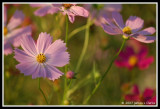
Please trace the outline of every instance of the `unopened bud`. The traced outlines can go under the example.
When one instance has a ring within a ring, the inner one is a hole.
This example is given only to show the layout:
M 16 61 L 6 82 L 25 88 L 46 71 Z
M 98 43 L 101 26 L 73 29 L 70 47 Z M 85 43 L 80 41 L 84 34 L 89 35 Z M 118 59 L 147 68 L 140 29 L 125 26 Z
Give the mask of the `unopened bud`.
M 74 76 L 74 72 L 70 71 L 69 70 L 66 74 L 66 76 L 68 79 L 72 79 Z

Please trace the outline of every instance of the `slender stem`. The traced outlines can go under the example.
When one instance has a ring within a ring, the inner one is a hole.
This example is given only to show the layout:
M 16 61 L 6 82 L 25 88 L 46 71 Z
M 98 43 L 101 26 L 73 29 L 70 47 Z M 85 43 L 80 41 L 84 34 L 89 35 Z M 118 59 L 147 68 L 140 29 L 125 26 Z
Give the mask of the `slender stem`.
M 83 104 L 87 104 L 91 97 L 96 91 L 98 89 L 104 78 L 110 69 L 113 63 L 118 56 L 121 51 L 123 48 L 126 41 L 126 39 L 123 39 L 123 42 L 119 50 L 113 58 L 110 64 L 109 65 L 109 66 L 106 71 L 101 78 L 98 83 L 95 87 L 92 92 L 83 103 Z
M 75 29 L 69 34 L 68 39 L 70 39 L 77 33 L 85 29 L 86 29 L 86 25 L 84 25 L 80 27 Z M 91 26 L 94 22 L 91 22 L 90 25 Z
M 90 18 L 88 18 L 86 26 L 86 30 L 85 35 L 84 45 L 82 51 L 82 52 L 78 61 L 78 62 L 75 70 L 76 74 L 79 69 L 82 61 L 87 49 L 89 40 L 89 34 L 90 22 Z
M 41 92 L 43 96 L 44 97 L 47 104 L 48 106 L 48 102 L 46 98 L 44 93 L 40 87 L 40 78 L 38 78 L 39 85 L 39 89 Z
M 66 14 L 66 35 L 65 39 L 66 47 L 68 44 L 67 45 L 68 40 L 68 16 Z M 64 87 L 64 92 L 62 102 L 62 105 L 65 99 L 66 93 L 67 82 L 67 78 L 65 76 Z M 66 65 L 65 68 L 65 74 L 66 74 L 68 69 L 68 65 Z

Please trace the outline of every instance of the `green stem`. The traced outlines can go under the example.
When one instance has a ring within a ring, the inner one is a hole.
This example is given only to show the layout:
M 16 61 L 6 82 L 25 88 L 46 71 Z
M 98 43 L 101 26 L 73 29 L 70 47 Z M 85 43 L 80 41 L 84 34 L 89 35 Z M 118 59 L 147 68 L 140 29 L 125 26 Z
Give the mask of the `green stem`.
M 48 106 L 48 102 L 46 98 L 44 93 L 40 87 L 40 78 L 38 78 L 39 85 L 39 89 L 41 92 L 43 96 L 44 97 L 47 104 Z
M 113 63 L 118 56 L 121 51 L 123 48 L 126 41 L 126 39 L 123 39 L 123 42 L 119 50 L 113 58 L 110 64 L 109 65 L 109 66 L 106 71 L 101 78 L 98 83 L 95 87 L 92 92 L 83 103 L 83 104 L 87 104 L 91 97 L 96 91 L 98 89 L 104 78 L 110 69 Z
M 86 25 L 84 25 L 80 27 L 75 29 L 69 34 L 68 39 L 71 39 L 72 37 L 73 36 L 77 33 L 85 29 L 86 29 Z M 90 27 L 93 23 L 92 21 L 90 24 Z
M 68 16 L 66 14 L 66 35 L 65 39 L 66 47 L 68 44 L 67 45 L 68 40 Z M 67 82 L 67 78 L 65 76 L 64 87 L 64 92 L 62 102 L 62 105 L 65 99 L 66 93 Z M 66 65 L 65 68 L 65 75 L 67 73 L 68 69 L 68 65 Z
M 89 40 L 89 34 L 90 22 L 90 18 L 88 18 L 86 26 L 86 30 L 85 35 L 84 45 L 82 51 L 82 52 L 78 61 L 78 62 L 75 70 L 76 74 L 79 69 L 82 61 L 87 49 Z

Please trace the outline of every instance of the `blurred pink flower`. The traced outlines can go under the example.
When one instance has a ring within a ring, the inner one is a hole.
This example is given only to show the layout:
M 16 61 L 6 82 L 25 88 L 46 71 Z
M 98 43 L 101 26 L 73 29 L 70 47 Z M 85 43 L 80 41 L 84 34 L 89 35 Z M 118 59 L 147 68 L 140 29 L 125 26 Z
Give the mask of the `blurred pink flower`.
M 106 20 L 107 24 L 102 23 L 101 25 L 105 32 L 111 35 L 123 35 L 123 38 L 128 39 L 130 37 L 131 37 L 141 42 L 146 43 L 151 43 L 155 41 L 156 37 L 150 36 L 147 35 L 151 35 L 155 33 L 155 28 L 153 27 L 149 27 L 141 31 L 139 31 L 143 26 L 144 22 L 145 21 L 140 18 L 135 16 L 130 16 L 126 22 L 124 26 L 124 24 L 122 16 L 121 17 L 120 13 L 116 12 L 112 12 L 112 16 L 115 23 L 115 24 L 111 22 L 111 20 L 109 18 L 105 17 L 103 18 Z
M 58 12 L 62 12 L 65 16 L 67 14 L 69 19 L 71 23 L 73 23 L 75 19 L 75 16 L 79 16 L 88 17 L 89 12 L 85 9 L 83 7 L 77 6 L 75 5 L 77 4 L 31 4 L 32 7 L 39 7 L 41 8 L 37 10 L 33 13 L 38 16 L 43 16 L 47 14 L 53 14 Z
M 20 46 L 19 39 L 23 34 L 31 34 L 31 28 L 30 26 L 20 27 L 22 28 L 17 28 L 21 23 L 22 25 L 22 23 L 24 19 L 24 13 L 23 15 L 22 11 L 16 10 L 16 11 L 12 17 L 11 18 L 9 22 L 7 24 L 7 10 L 5 6 L 4 7 L 4 26 L 3 30 L 4 40 L 4 54 L 7 55 L 12 53 L 12 49 L 11 45 L 12 43 L 14 47 L 16 47 Z
M 74 72 L 72 71 L 68 71 L 66 74 L 66 78 L 71 79 L 74 77 Z
M 156 103 L 156 98 L 155 91 L 153 89 L 147 88 L 144 90 L 143 94 L 140 94 L 140 93 L 139 89 L 137 85 L 133 85 L 132 88 L 131 94 L 128 94 L 124 96 L 125 101 L 138 102 L 142 102 L 148 105 L 150 104 L 155 105 Z
M 153 63 L 154 59 L 154 57 L 152 56 L 147 57 L 148 52 L 148 48 L 147 47 L 143 45 L 139 45 L 139 43 L 133 43 L 135 44 L 131 46 L 127 46 L 124 51 L 121 51 L 118 58 L 115 61 L 115 65 L 118 67 L 125 67 L 129 69 L 130 70 L 132 70 L 132 68 L 137 67 L 141 70 L 146 69 L 150 66 L 149 65 Z M 132 47 L 137 46 L 140 48 L 137 49 Z
M 102 22 L 103 23 L 106 23 L 105 19 L 104 18 L 104 17 L 108 17 L 111 21 L 112 20 L 112 16 L 111 13 L 115 11 L 118 12 L 120 12 L 122 8 L 121 4 L 84 4 L 84 8 L 88 10 L 90 13 L 91 18 L 94 19 L 95 19 L 94 22 L 96 26 L 100 26 Z
M 24 50 L 25 51 L 16 48 L 14 51 L 15 52 L 15 56 L 13 57 L 21 64 L 16 65 L 16 68 L 20 70 L 21 73 L 24 73 L 24 75 L 32 75 L 32 78 L 43 77 L 43 78 L 47 77 L 49 79 L 55 81 L 53 80 L 57 79 L 64 74 L 59 70 L 55 67 L 62 67 L 67 64 L 69 63 L 69 56 L 68 52 L 64 51 L 68 48 L 66 48 L 66 44 L 61 40 L 56 40 L 53 44 L 52 42 L 52 38 L 49 34 L 45 33 L 40 33 L 36 44 L 30 35 L 24 36 L 21 38 L 20 43 L 21 41 L 21 46 Z

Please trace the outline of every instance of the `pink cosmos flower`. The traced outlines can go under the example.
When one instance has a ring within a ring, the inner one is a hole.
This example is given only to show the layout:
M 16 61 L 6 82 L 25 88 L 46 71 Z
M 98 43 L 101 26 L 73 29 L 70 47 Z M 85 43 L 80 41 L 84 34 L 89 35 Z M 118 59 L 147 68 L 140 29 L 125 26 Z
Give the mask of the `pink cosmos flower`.
M 148 52 L 148 48 L 146 46 L 142 45 L 139 45 L 141 44 L 137 42 L 139 41 L 134 42 L 134 45 L 130 46 L 132 45 L 129 46 L 129 44 L 125 49 L 125 50 L 120 52 L 119 56 L 115 61 L 115 65 L 118 67 L 125 67 L 129 69 L 130 70 L 131 70 L 135 67 L 137 67 L 141 70 L 146 69 L 150 66 L 149 65 L 153 63 L 154 59 L 154 57 L 152 56 L 147 57 Z M 138 50 L 137 48 L 136 50 L 136 46 L 134 49 L 133 47 L 137 45 Z
M 15 28 L 17 27 L 23 22 L 24 18 L 24 13 L 23 15 L 22 11 L 16 10 L 16 11 L 12 17 L 11 18 L 9 22 L 7 24 L 7 10 L 5 6 L 4 9 L 4 26 L 3 31 L 4 35 L 3 33 L 4 37 L 4 54 L 7 55 L 12 53 L 12 49 L 11 45 L 12 43 L 14 47 L 16 47 L 20 46 L 19 39 L 23 34 L 31 34 L 31 27 L 29 26 L 22 27 L 20 28 Z
M 105 32 L 111 35 L 123 35 L 123 38 L 129 39 L 127 38 L 131 37 L 141 42 L 147 43 L 151 43 L 155 41 L 156 37 L 149 36 L 147 35 L 151 35 L 155 33 L 155 28 L 153 27 L 149 27 L 141 31 L 139 31 L 143 26 L 144 22 L 145 21 L 140 18 L 135 16 L 130 16 L 126 22 L 124 25 L 124 23 L 121 14 L 117 12 L 113 12 L 112 15 L 113 19 L 115 23 L 115 24 L 111 22 L 109 18 L 105 17 L 104 16 L 105 21 L 106 19 L 107 25 L 103 23 L 101 25 Z
M 89 12 L 85 9 L 83 7 L 77 6 L 75 5 L 77 4 L 31 4 L 32 7 L 39 7 L 41 8 L 37 10 L 33 13 L 38 16 L 43 16 L 47 14 L 53 14 L 58 12 L 62 12 L 65 16 L 67 14 L 69 19 L 71 23 L 73 23 L 75 19 L 75 16 L 79 16 L 88 17 Z
M 124 96 L 125 100 L 125 101 L 138 102 L 142 102 L 147 105 L 151 105 L 149 104 L 155 105 L 156 103 L 156 98 L 155 91 L 154 90 L 150 88 L 146 88 L 143 93 L 144 94 L 140 94 L 140 93 L 139 89 L 137 85 L 133 85 L 132 89 L 131 94 L 128 94 Z
M 104 17 L 108 17 L 111 21 L 112 19 L 111 13 L 115 11 L 118 12 L 120 12 L 122 8 L 121 4 L 84 4 L 84 8 L 88 10 L 90 13 L 92 19 L 95 19 L 94 22 L 95 25 L 100 26 L 102 22 L 103 23 L 106 23 L 105 19 L 104 18 Z
M 21 64 L 16 65 L 16 68 L 20 70 L 21 73 L 24 73 L 24 75 L 32 75 L 32 77 L 33 79 L 39 77 L 47 78 L 54 81 L 56 79 L 57 79 L 64 74 L 59 70 L 55 67 L 62 67 L 67 64 L 69 63 L 69 55 L 67 51 L 66 53 L 66 44 L 61 40 L 56 40 L 53 44 L 52 42 L 52 38 L 49 34 L 45 33 L 40 33 L 36 44 L 30 35 L 25 35 L 20 39 L 21 45 L 21 46 L 24 50 L 25 51 L 16 48 L 14 51 L 15 52 L 15 56 L 13 57 Z

